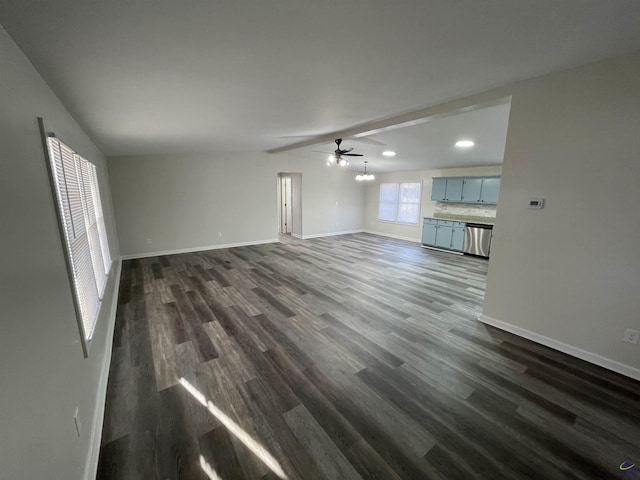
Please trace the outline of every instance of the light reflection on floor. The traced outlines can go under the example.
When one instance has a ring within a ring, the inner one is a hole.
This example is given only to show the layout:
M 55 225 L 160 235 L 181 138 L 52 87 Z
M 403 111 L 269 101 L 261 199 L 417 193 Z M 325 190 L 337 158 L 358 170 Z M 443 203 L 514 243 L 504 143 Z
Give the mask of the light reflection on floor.
M 221 478 L 206 460 L 201 454 L 200 456 L 200 467 L 209 478 L 211 480 L 222 480 Z
M 275 458 L 260 444 L 223 412 L 219 409 L 188 381 L 181 377 L 178 382 L 200 403 L 207 408 L 212 415 L 214 415 L 227 430 L 237 437 L 247 448 L 281 479 L 286 480 L 288 478 Z M 200 465 L 208 476 L 213 480 L 221 480 L 213 468 L 212 468 L 201 455 L 200 460 Z

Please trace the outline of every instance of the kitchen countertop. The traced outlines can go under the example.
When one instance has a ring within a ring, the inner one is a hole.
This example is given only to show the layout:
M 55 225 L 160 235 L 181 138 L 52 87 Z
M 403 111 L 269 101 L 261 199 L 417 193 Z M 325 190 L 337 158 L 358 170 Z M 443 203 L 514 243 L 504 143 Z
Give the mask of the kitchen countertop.
M 447 214 L 441 213 L 434 213 L 433 217 L 423 217 L 426 218 L 432 218 L 440 220 L 447 220 L 461 222 L 467 222 L 474 223 L 491 225 L 495 225 L 495 218 L 489 217 L 466 215 Z

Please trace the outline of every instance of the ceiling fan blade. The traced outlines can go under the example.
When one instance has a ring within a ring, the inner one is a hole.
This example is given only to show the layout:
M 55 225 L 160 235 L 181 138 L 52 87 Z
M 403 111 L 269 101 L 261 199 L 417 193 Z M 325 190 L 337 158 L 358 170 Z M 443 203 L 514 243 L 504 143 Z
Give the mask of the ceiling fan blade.
M 349 153 L 345 153 L 341 155 L 344 156 L 365 156 L 362 154 L 357 154 Z
M 311 151 L 317 153 L 329 154 L 333 154 L 336 152 L 332 152 L 322 151 L 313 150 Z
M 340 149 L 340 153 L 342 154 L 350 152 L 354 149 L 352 148 L 348 148 L 346 149 Z

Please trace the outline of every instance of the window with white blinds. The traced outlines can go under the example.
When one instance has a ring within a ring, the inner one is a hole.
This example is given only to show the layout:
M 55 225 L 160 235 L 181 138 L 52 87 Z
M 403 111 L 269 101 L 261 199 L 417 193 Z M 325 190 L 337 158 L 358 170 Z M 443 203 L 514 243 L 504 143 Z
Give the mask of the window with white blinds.
M 112 263 L 109 251 L 95 166 L 80 156 L 57 138 L 49 137 L 47 141 L 53 181 L 71 273 L 74 294 L 81 320 L 85 341 L 89 341 L 92 337 L 108 275 Z
M 417 225 L 419 221 L 419 217 L 421 197 L 421 182 L 414 182 L 410 183 L 380 183 L 379 210 L 378 219 L 384 221 L 413 225 Z

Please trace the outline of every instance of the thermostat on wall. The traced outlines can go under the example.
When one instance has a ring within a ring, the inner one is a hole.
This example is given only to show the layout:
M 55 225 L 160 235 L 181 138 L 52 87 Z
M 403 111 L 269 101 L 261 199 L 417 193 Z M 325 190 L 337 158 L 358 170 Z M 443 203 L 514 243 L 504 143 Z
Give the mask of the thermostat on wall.
M 542 198 L 529 198 L 527 208 L 532 209 L 542 209 L 544 204 L 544 199 Z

